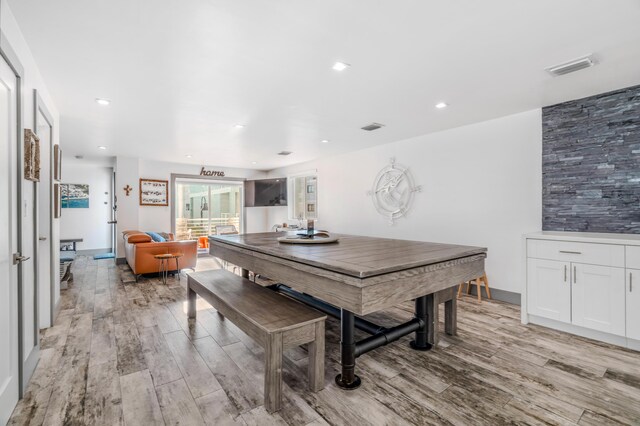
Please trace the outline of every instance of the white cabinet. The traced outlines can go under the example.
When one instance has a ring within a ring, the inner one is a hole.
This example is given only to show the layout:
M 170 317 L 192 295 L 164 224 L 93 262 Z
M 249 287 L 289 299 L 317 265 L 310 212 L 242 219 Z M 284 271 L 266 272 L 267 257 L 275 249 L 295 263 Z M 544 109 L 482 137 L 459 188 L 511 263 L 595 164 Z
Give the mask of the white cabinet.
M 625 270 L 620 268 L 572 263 L 570 272 L 572 293 L 571 300 L 571 322 L 575 325 L 621 336 L 625 336 Z
M 636 340 L 640 340 L 640 270 L 626 269 L 626 325 L 627 337 Z
M 524 323 L 531 322 L 634 349 L 640 348 L 640 235 L 629 235 L 559 232 L 539 232 L 525 236 L 526 289 L 523 295 L 522 319 Z
M 527 264 L 528 278 L 527 276 L 528 286 L 527 305 L 529 313 L 535 315 L 568 323 L 571 322 L 571 294 L 570 273 L 570 264 L 567 262 L 529 258 Z

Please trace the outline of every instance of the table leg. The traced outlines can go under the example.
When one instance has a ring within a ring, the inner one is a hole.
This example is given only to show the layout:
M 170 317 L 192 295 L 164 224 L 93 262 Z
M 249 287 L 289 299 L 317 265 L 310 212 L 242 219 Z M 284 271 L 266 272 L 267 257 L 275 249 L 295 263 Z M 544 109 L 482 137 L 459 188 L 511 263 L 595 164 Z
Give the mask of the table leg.
M 429 302 L 433 305 L 434 299 L 434 294 L 424 296 L 420 297 L 415 300 L 415 317 L 420 320 L 421 320 L 424 325 L 416 330 L 415 335 L 415 340 L 410 341 L 410 345 L 414 350 L 427 351 L 431 349 L 432 345 L 428 343 L 428 338 L 430 323 L 430 318 L 428 318 L 427 309 Z
M 336 376 L 335 380 L 337 385 L 344 389 L 355 389 L 359 387 L 361 383 L 361 379 L 355 374 L 356 349 L 355 334 L 355 319 L 353 313 L 341 308 L 341 357 L 342 373 Z
M 177 276 L 178 282 L 180 279 L 180 274 L 179 261 L 177 256 L 176 259 L 175 257 L 176 263 Z

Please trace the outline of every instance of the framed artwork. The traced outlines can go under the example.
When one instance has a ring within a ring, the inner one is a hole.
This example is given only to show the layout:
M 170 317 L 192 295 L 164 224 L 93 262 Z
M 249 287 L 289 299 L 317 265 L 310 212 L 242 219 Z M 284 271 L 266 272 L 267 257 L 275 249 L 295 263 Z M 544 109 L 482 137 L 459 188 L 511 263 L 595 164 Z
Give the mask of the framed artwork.
M 89 184 L 61 184 L 61 208 L 89 208 Z
M 62 151 L 57 143 L 54 146 L 54 180 L 59 181 L 61 180 L 62 154 Z
M 31 129 L 24 129 L 24 179 L 36 182 L 39 182 L 40 178 L 40 141 L 37 135 Z
M 168 181 L 164 180 L 142 179 L 140 179 L 139 198 L 139 204 L 142 206 L 168 206 Z
M 61 184 L 55 182 L 54 187 L 54 218 L 60 218 L 61 216 Z

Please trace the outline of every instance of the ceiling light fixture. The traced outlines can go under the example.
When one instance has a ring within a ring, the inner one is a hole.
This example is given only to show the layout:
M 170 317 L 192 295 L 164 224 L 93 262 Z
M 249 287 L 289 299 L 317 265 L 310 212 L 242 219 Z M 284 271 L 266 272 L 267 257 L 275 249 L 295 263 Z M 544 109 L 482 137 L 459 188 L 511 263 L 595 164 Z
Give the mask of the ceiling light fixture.
M 106 106 L 110 105 L 111 101 L 107 99 L 101 98 L 96 98 L 95 100 L 99 105 Z
M 192 158 L 192 155 L 188 154 L 184 156 L 187 158 Z
M 97 148 L 101 150 L 105 150 L 108 148 L 105 146 L 98 146 Z
M 256 161 L 252 161 L 252 162 L 250 163 L 254 165 L 258 163 Z
M 333 66 L 332 68 L 337 71 L 342 71 L 346 69 L 352 65 L 342 62 L 336 62 Z
M 329 143 L 329 140 L 325 139 L 326 140 L 322 140 L 321 142 L 327 144 L 325 143 Z
M 234 127 L 240 129 L 245 127 L 245 125 L 243 124 L 237 123 L 239 124 L 235 124 Z
M 435 105 L 436 108 L 441 109 L 445 108 L 449 105 L 448 104 L 444 102 L 440 102 Z

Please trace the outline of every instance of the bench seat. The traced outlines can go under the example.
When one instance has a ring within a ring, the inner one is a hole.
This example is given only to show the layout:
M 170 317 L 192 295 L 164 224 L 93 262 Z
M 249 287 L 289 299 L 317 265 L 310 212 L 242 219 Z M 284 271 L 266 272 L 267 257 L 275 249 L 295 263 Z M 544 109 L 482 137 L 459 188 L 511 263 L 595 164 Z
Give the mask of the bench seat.
M 225 270 L 211 270 L 186 274 L 188 279 L 187 285 L 189 305 L 188 310 L 189 318 L 196 318 L 196 296 L 200 296 L 215 308 L 218 312 L 259 343 L 265 350 L 265 407 L 270 413 L 279 410 L 281 404 L 282 370 L 282 354 L 286 349 L 304 344 L 309 342 L 309 388 L 314 392 L 321 390 L 324 386 L 324 351 L 325 315 L 309 307 Z

